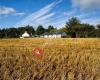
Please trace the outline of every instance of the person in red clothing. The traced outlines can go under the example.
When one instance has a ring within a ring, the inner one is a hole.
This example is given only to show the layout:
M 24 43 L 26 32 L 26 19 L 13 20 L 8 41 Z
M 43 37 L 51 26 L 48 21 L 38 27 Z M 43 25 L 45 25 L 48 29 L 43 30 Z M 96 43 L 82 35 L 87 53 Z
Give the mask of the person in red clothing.
M 41 48 L 38 47 L 32 50 L 34 51 L 32 52 L 35 58 L 39 58 L 42 57 L 42 56 L 44 52 Z

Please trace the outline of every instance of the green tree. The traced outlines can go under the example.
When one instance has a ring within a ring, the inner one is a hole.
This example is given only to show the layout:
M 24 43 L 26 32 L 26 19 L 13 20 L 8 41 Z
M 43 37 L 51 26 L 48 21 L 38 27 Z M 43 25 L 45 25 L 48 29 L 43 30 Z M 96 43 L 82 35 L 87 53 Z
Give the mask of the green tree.
M 69 20 L 66 24 L 66 25 L 68 28 L 72 28 L 75 27 L 75 26 L 80 24 L 80 21 L 75 17 L 73 17 L 70 19 Z
M 19 29 L 16 30 L 18 30 L 18 34 L 21 36 L 26 30 L 31 36 L 35 34 L 35 31 L 33 27 L 29 25 L 26 26 L 17 28 Z
M 28 25 L 26 26 L 25 27 L 25 31 L 27 31 L 31 36 L 35 34 L 35 31 L 33 27 L 29 25 Z
M 87 24 L 83 24 L 84 28 L 85 36 L 88 37 L 95 37 L 96 36 L 95 33 L 95 27 L 93 25 Z
M 0 38 L 4 37 L 2 35 L 2 30 L 0 28 Z
M 100 24 L 97 24 L 96 29 L 97 27 L 96 32 L 96 36 L 99 37 L 100 37 Z
M 95 29 L 93 25 L 85 24 L 81 24 L 79 25 L 78 25 L 76 29 L 76 33 L 78 36 L 76 37 L 87 37 L 92 36 L 90 37 L 95 36 L 95 34 L 91 34 L 95 31 Z
M 54 28 L 52 25 L 49 25 L 47 31 L 48 32 L 50 32 L 55 29 Z
M 7 38 L 7 29 L 3 28 L 1 31 L 1 38 Z
M 76 18 L 74 17 L 70 19 L 69 20 L 66 24 L 66 28 L 69 35 L 74 38 L 77 37 L 96 37 L 96 33 L 95 28 L 93 25 L 88 24 L 84 24 L 80 23 L 80 21 Z
M 19 27 L 17 28 L 18 32 L 19 36 L 20 36 L 26 31 L 25 27 Z
M 39 35 L 43 34 L 45 31 L 45 30 L 42 25 L 39 25 L 36 30 L 36 34 Z
M 5 30 L 7 30 L 7 37 L 10 38 L 17 38 L 19 36 L 18 33 L 17 29 L 15 28 L 10 28 Z
M 63 28 L 58 29 L 58 32 L 63 32 L 67 33 L 67 31 L 66 27 L 61 27 Z
M 76 37 L 76 33 L 75 29 L 79 24 L 80 26 L 80 21 L 75 17 L 73 17 L 70 19 L 69 20 L 66 24 L 66 28 L 69 35 L 74 38 Z
M 100 24 L 96 24 L 98 25 L 96 26 L 99 31 L 100 29 Z

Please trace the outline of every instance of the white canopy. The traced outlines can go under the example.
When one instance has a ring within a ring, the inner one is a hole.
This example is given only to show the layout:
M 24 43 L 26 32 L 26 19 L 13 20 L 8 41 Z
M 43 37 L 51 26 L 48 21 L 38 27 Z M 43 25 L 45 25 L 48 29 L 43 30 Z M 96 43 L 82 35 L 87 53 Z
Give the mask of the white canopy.
M 31 37 L 30 36 L 27 32 L 26 30 L 24 34 L 22 34 L 23 39 L 24 38 L 27 37 Z

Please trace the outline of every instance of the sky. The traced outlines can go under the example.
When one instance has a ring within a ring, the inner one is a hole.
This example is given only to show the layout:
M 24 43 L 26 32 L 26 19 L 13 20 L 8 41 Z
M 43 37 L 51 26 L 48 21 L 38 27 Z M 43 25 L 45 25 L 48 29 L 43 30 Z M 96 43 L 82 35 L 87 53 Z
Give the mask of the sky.
M 0 28 L 18 27 L 19 27 L 27 25 L 30 25 L 34 27 L 35 29 L 38 25 L 42 25 L 46 28 L 50 25 L 52 25 L 58 28 L 64 27 L 65 23 L 71 18 L 73 17 L 77 17 L 82 23 L 88 23 L 94 25 L 100 24 L 100 0 L 0 0 Z

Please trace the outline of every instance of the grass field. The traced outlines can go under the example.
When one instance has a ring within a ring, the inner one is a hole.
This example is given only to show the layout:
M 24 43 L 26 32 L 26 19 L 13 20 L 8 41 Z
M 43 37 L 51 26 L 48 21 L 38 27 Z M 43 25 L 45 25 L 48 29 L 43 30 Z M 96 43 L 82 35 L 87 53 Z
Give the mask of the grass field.
M 38 38 L 35 38 L 31 39 L 4 39 L 0 40 L 0 80 L 100 80 L 100 40 L 99 38 L 91 39 L 93 38 L 79 39 L 62 38 L 56 39 L 46 39 Z M 32 53 L 32 50 L 37 47 L 39 47 L 44 50 L 44 52 L 43 56 L 39 59 L 35 58 Z

